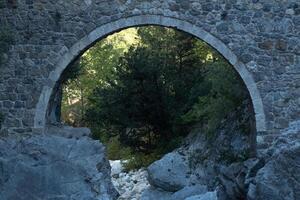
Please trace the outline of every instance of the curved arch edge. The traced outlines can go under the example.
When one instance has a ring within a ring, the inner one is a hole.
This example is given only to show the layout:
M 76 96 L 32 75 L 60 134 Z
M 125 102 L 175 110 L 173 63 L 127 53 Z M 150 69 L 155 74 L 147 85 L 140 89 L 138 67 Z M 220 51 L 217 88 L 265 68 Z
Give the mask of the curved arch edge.
M 245 65 L 239 61 L 236 55 L 220 40 L 211 34 L 199 27 L 188 22 L 175 18 L 158 15 L 138 15 L 133 17 L 124 18 L 105 24 L 95 29 L 86 36 L 81 39 L 69 49 L 66 52 L 60 59 L 56 65 L 55 69 L 50 73 L 49 78 L 51 84 L 43 87 L 38 103 L 37 103 L 34 120 L 34 129 L 44 129 L 46 125 L 46 113 L 52 91 L 55 84 L 66 67 L 79 55 L 88 47 L 100 39 L 116 31 L 130 27 L 146 25 L 157 25 L 175 28 L 187 32 L 204 41 L 213 47 L 227 59 L 233 66 L 239 74 L 244 82 L 250 94 L 254 108 L 256 123 L 256 129 L 258 133 L 266 132 L 266 120 L 261 97 L 252 75 L 247 69 Z M 64 46 L 63 48 L 68 49 Z

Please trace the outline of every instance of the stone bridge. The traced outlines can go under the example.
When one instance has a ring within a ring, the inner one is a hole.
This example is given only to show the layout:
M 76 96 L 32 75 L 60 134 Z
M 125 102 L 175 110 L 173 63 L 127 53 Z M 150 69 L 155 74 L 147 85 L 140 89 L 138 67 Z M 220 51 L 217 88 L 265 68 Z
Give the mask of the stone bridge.
M 2 133 L 20 134 L 33 131 L 43 131 L 47 123 L 48 109 L 53 90 L 63 71 L 79 56 L 94 43 L 106 36 L 122 29 L 129 27 L 145 25 L 158 25 L 176 28 L 189 33 L 208 43 L 223 55 L 232 65 L 242 78 L 250 93 L 255 113 L 258 140 L 269 134 L 277 134 L 300 116 L 300 2 L 295 0 L 149 0 L 1 0 L 0 4 L 0 32 L 10 31 L 13 42 L 8 50 L 2 53 L 2 63 L 0 67 L 0 112 L 4 114 L 5 118 L 2 128 Z

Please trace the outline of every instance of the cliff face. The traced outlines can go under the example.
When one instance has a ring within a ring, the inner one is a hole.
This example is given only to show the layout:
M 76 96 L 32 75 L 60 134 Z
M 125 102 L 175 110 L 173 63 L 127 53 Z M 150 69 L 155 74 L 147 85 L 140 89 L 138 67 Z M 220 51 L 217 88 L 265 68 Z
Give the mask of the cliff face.
M 246 153 L 251 147 L 248 142 L 252 137 L 236 129 L 243 120 L 239 121 L 228 120 L 219 130 L 218 135 L 212 140 L 197 130 L 189 136 L 183 146 L 168 154 L 160 160 L 155 162 L 148 168 L 149 178 L 151 185 L 141 196 L 141 200 L 190 200 L 195 199 L 228 200 L 242 199 L 255 200 L 299 200 L 300 191 L 300 121 L 296 121 L 290 124 L 272 144 L 269 148 L 261 149 L 258 157 L 248 158 Z M 48 135 L 30 135 L 21 137 L 11 136 L 0 139 L 0 200 L 12 199 L 25 200 L 39 199 L 48 200 L 53 199 L 72 200 L 109 200 L 117 199 L 118 195 L 111 182 L 109 163 L 105 155 L 105 149 L 102 144 L 89 138 L 89 129 L 53 128 L 48 130 Z
M 206 196 L 211 196 L 211 198 L 217 198 L 217 192 L 211 191 L 217 190 L 224 199 L 237 199 L 245 195 L 245 191 L 237 185 L 234 179 L 243 168 L 243 162 L 251 157 L 253 150 L 253 132 L 251 132 L 251 117 L 248 106 L 245 106 L 224 119 L 221 125 L 214 133 L 209 135 L 199 128 L 195 128 L 186 139 L 183 145 L 174 151 L 166 155 L 160 160 L 155 162 L 148 167 L 149 179 L 150 184 L 156 189 L 151 188 L 154 193 L 159 189 L 173 193 L 169 198 L 178 200 L 190 197 L 194 195 L 204 195 L 209 192 Z M 150 193 L 148 190 L 146 193 Z
M 300 196 L 300 121 L 290 123 L 289 128 L 285 129 L 269 148 L 263 149 L 259 149 L 259 155 L 250 158 L 251 146 L 249 142 L 252 136 L 243 133 L 242 125 L 243 119 L 234 121 L 234 114 L 226 120 L 217 132 L 216 137 L 208 139 L 205 135 L 200 132 L 195 130 L 187 139 L 186 143 L 181 147 L 163 157 L 162 159 L 153 163 L 148 169 L 150 183 L 153 187 L 144 192 L 143 198 L 146 200 L 150 194 L 158 199 L 164 195 L 164 199 L 193 199 L 202 199 L 237 200 L 241 199 L 256 200 L 264 200 L 268 199 L 283 200 L 297 200 Z
M 99 141 L 95 141 L 85 136 L 79 136 L 84 134 L 77 134 L 76 138 L 66 137 L 51 135 L 31 135 L 27 137 L 17 138 L 12 136 L 7 138 L 0 139 L 0 200 L 6 200 L 13 199 L 24 200 L 41 199 L 46 200 L 51 199 L 72 200 L 82 200 L 86 199 L 93 200 L 105 200 L 116 199 L 118 195 L 111 183 L 110 172 L 110 166 L 105 154 L 105 148 Z M 77 130 L 69 128 L 63 132 L 75 132 L 79 133 L 87 130 Z
M 254 179 L 250 183 L 248 190 L 248 200 L 263 200 L 267 199 L 278 200 L 295 200 L 299 199 L 300 195 L 300 121 L 296 121 L 291 123 L 290 123 L 289 127 L 283 131 L 279 137 L 273 142 L 271 147 L 264 150 L 261 156 L 265 161 L 265 165 L 258 171 Z

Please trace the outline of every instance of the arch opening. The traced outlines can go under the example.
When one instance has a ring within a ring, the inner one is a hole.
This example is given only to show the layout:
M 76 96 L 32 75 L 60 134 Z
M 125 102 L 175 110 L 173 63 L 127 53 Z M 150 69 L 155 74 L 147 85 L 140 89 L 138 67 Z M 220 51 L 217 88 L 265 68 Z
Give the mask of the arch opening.
M 201 28 L 188 22 L 173 18 L 151 15 L 141 15 L 117 20 L 103 25 L 97 28 L 81 39 L 69 49 L 66 48 L 66 53 L 62 55 L 54 70 L 49 74 L 49 84 L 43 87 L 42 93 L 39 99 L 39 101 L 36 107 L 36 111 L 34 121 L 34 128 L 43 130 L 46 126 L 47 122 L 47 112 L 49 109 L 49 104 L 54 90 L 58 87 L 60 78 L 65 69 L 89 48 L 98 41 L 111 34 L 130 27 L 149 25 L 156 25 L 174 28 L 186 32 L 207 43 L 213 47 L 217 51 L 231 64 L 240 76 L 248 90 L 251 98 L 255 116 L 255 122 L 256 132 L 261 133 L 266 132 L 266 124 L 262 101 L 259 92 L 250 72 L 249 73 L 244 64 L 238 60 L 237 56 L 221 41 Z

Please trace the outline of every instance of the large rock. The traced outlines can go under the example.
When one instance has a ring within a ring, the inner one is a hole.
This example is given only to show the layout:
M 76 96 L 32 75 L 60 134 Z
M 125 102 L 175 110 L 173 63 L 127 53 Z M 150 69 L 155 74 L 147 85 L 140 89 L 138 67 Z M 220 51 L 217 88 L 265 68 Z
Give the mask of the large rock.
M 161 159 L 151 164 L 148 168 L 148 179 L 151 185 L 162 189 L 166 191 L 173 192 L 175 192 L 185 187 L 188 183 L 189 173 L 189 169 L 187 161 L 184 156 L 181 155 L 177 152 L 173 152 L 168 154 L 167 154 Z
M 199 185 L 195 185 L 193 186 L 187 186 L 180 190 L 174 193 L 165 191 L 158 188 L 150 187 L 144 190 L 141 200 L 183 200 L 189 197 L 198 195 L 203 194 L 207 192 L 207 187 L 205 186 Z
M 276 137 L 271 146 L 265 149 L 260 149 L 262 153 L 257 158 L 248 158 L 247 154 L 252 147 L 248 145 L 251 140 L 251 135 L 243 134 L 236 120 L 228 120 L 224 125 L 217 133 L 213 140 L 208 140 L 205 135 L 198 132 L 192 133 L 187 139 L 187 143 L 154 163 L 148 168 L 150 183 L 154 186 L 171 192 L 172 187 L 180 190 L 166 197 L 167 200 L 172 199 L 200 200 L 203 199 L 235 200 L 239 199 L 258 200 L 298 200 L 300 196 L 300 121 L 292 122 L 287 129 L 281 132 L 280 136 Z M 193 194 L 194 191 L 186 190 L 191 185 L 206 185 L 209 191 L 216 190 L 218 193 L 217 197 L 214 191 L 204 194 Z M 163 191 L 152 189 L 152 193 L 158 197 L 163 195 Z M 183 194 L 185 195 L 177 198 L 174 194 Z M 151 192 L 149 189 L 148 194 Z
M 158 188 L 156 188 L 149 186 L 151 187 L 146 188 L 142 194 L 141 199 L 142 200 L 171 200 L 172 193 L 170 192 L 165 191 Z
M 4 138 L 0 139 L 0 192 L 1 200 L 30 200 L 35 199 L 52 200 L 56 199 L 63 200 L 109 200 L 116 199 L 118 195 L 111 182 L 110 173 L 110 166 L 108 161 L 105 156 L 105 149 L 102 144 L 87 137 L 82 137 L 79 139 L 72 139 L 51 135 L 31 135 L 27 137 L 16 138 L 12 136 L 8 138 Z
M 284 131 L 281 135 L 273 144 L 268 150 L 267 164 L 258 171 L 254 181 L 249 188 L 248 193 L 248 199 L 253 200 L 298 200 L 300 196 L 300 120 L 290 124 L 290 127 Z
M 216 191 L 212 192 L 208 192 L 204 194 L 192 196 L 185 199 L 183 200 L 218 200 L 217 193 Z
M 207 192 L 207 188 L 206 186 L 198 185 L 195 185 L 191 186 L 187 186 L 180 190 L 176 192 L 171 196 L 170 200 L 182 200 L 188 197 L 196 195 L 199 195 Z
M 81 127 L 62 126 L 61 126 L 48 126 L 47 128 L 46 126 L 45 133 L 47 134 L 60 136 L 68 138 L 74 138 L 78 139 L 85 136 L 91 136 L 91 132 L 89 128 Z
M 195 127 L 186 139 L 181 147 L 166 155 L 160 160 L 155 162 L 148 167 L 149 181 L 151 185 L 169 192 L 182 192 L 186 197 L 194 195 L 200 195 L 201 193 L 192 194 L 195 191 L 183 190 L 184 187 L 191 189 L 193 185 L 203 185 L 207 186 L 207 190 L 215 190 L 218 186 L 222 186 L 222 192 L 227 199 L 236 199 L 245 197 L 244 182 L 245 178 L 244 174 L 247 172 L 248 168 L 243 165 L 243 161 L 249 157 L 253 149 L 251 143 L 253 138 L 253 134 L 245 131 L 244 125 L 248 122 L 250 117 L 248 108 L 240 108 L 240 110 L 228 116 L 228 119 L 224 120 L 213 136 L 207 138 L 207 134 L 203 133 L 201 129 Z M 172 199 L 176 199 L 173 193 Z M 243 115 L 239 113 L 244 113 Z
M 220 172 L 218 176 L 219 183 L 222 187 L 223 195 L 228 199 L 244 199 L 245 195 L 245 190 L 244 192 L 245 184 L 244 186 L 245 178 L 245 168 L 242 163 L 234 163 L 229 166 L 223 166 L 220 168 Z
M 234 163 L 228 166 L 221 168 L 218 177 L 225 195 L 230 199 L 237 199 L 246 198 L 249 200 L 298 200 L 300 196 L 300 121 L 298 121 L 290 124 L 290 127 L 283 131 L 277 139 L 275 139 L 271 146 L 263 151 L 264 153 L 258 158 L 249 159 L 241 163 Z

